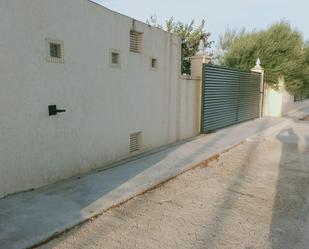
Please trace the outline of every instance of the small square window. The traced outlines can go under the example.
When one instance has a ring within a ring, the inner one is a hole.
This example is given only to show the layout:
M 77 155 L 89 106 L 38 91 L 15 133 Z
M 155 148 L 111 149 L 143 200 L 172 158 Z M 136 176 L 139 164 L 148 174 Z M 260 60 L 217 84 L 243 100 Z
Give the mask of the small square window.
M 56 63 L 64 63 L 64 45 L 63 41 L 56 40 L 52 39 L 46 39 L 46 40 L 47 62 Z
M 51 43 L 49 44 L 50 48 L 50 57 L 55 58 L 61 58 L 61 45 L 59 44 L 53 43 Z
M 158 68 L 158 62 L 156 58 L 151 58 L 151 69 L 153 70 L 157 70 Z
M 119 53 L 113 52 L 112 53 L 112 64 L 119 64 Z
M 113 67 L 120 67 L 121 63 L 120 52 L 119 50 L 111 49 L 110 50 L 110 65 Z

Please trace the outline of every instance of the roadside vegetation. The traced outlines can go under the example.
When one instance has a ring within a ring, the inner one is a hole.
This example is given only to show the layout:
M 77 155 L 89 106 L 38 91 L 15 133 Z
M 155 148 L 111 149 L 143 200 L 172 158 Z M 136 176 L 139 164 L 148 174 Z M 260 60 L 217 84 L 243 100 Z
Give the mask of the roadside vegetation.
M 178 34 L 181 39 L 182 43 L 182 74 L 190 74 L 190 70 L 191 66 L 190 58 L 195 55 L 198 50 L 198 45 L 199 47 L 200 40 L 203 40 L 206 48 L 210 48 L 213 42 L 209 41 L 209 36 L 210 38 L 211 33 L 207 32 L 205 28 L 206 21 L 203 19 L 200 24 L 196 25 L 195 20 L 192 20 L 189 24 L 185 24 L 179 21 L 175 21 L 173 17 L 169 18 L 164 25 L 158 23 L 156 16 L 155 15 L 150 17 L 147 21 L 149 25 L 163 29 L 169 32 Z
M 278 79 L 284 76 L 286 90 L 291 94 L 296 96 L 299 100 L 309 98 L 309 41 L 305 42 L 300 32 L 292 27 L 289 23 L 282 21 L 272 25 L 265 30 L 248 32 L 244 29 L 239 30 L 241 31 L 227 29 L 220 37 L 218 47 L 217 54 L 214 60 L 216 64 L 240 69 L 249 70 L 255 65 L 257 58 L 260 58 L 262 65 L 265 70 L 265 76 L 268 85 L 274 88 L 278 88 Z M 163 25 L 158 23 L 156 15 L 150 17 L 147 21 L 149 25 L 163 29 L 169 32 L 178 34 L 182 42 L 182 74 L 190 74 L 191 63 L 190 59 L 198 50 L 200 40 L 204 40 L 205 48 L 211 48 L 213 44 L 209 39 L 211 33 L 207 32 L 205 28 L 206 21 L 204 19 L 197 26 L 194 20 L 187 24 L 179 21 L 175 21 L 173 17 L 169 18 Z
M 219 46 L 219 52 L 218 62 L 222 65 L 236 68 L 250 70 L 254 64 L 257 58 L 260 58 L 262 65 L 265 70 L 265 76 L 268 85 L 276 88 L 278 83 L 278 78 L 284 76 L 286 88 L 290 94 L 299 96 L 302 98 L 309 98 L 309 43 L 305 42 L 300 32 L 292 28 L 290 24 L 286 22 L 280 22 L 274 24 L 267 29 L 260 31 L 246 32 L 244 29 L 240 31 L 228 30 L 220 37 Z

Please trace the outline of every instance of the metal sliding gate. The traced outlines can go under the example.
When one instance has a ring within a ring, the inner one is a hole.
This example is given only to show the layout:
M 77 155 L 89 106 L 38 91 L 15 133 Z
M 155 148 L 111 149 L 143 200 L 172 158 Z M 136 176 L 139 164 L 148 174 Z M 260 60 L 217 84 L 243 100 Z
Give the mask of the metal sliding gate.
M 242 122 L 248 120 L 260 117 L 260 93 L 261 75 L 257 73 L 222 67 L 204 64 L 203 69 L 202 96 L 202 102 L 201 133 L 208 133 L 218 129 Z

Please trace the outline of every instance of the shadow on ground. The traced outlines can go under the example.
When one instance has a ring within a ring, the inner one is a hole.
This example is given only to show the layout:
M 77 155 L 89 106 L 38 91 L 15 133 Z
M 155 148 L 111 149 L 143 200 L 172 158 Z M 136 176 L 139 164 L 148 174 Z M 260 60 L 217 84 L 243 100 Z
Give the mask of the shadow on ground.
M 284 130 L 277 135 L 277 139 L 282 143 L 282 154 L 279 167 L 276 190 L 276 194 L 273 209 L 273 215 L 270 230 L 270 234 L 272 241 L 273 249 L 285 249 L 308 248 L 309 242 L 308 224 L 309 204 L 308 200 L 309 192 L 309 137 L 304 137 L 305 141 L 301 141 L 301 139 L 296 133 L 292 127 Z
M 285 249 L 307 249 L 309 242 L 309 226 L 307 221 L 308 211 L 308 183 L 309 171 L 308 167 L 309 137 L 306 137 L 306 125 L 299 129 L 300 123 L 271 135 L 269 139 L 265 135 L 251 138 L 244 144 L 229 152 L 210 167 L 190 172 L 165 185 L 160 188 L 133 200 L 86 225 L 78 228 L 42 248 L 176 248 L 213 249 L 217 248 L 250 249 L 260 248 Z M 208 146 L 215 147 L 228 136 L 228 132 L 212 136 L 212 140 L 208 141 Z M 206 145 L 196 146 L 188 155 L 195 157 L 209 149 Z

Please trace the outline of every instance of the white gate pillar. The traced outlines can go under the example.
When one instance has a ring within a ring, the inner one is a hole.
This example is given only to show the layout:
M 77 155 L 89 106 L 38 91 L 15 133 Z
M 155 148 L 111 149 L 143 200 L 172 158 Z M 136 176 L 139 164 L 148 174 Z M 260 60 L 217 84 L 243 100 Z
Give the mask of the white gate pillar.
M 201 129 L 201 108 L 202 88 L 202 84 L 203 68 L 203 64 L 211 62 L 212 57 L 206 54 L 205 50 L 205 46 L 203 40 L 201 40 L 199 46 L 198 51 L 195 55 L 191 57 L 191 74 L 190 79 L 195 79 L 197 84 L 196 87 L 197 104 L 196 116 L 197 120 L 197 128 L 199 132 Z
M 202 74 L 203 64 L 208 63 L 212 60 L 211 56 L 207 55 L 205 51 L 205 46 L 203 40 L 201 40 L 200 43 L 198 52 L 193 56 L 191 58 L 191 77 L 196 78 L 202 78 Z
M 264 116 L 264 96 L 265 92 L 264 77 L 265 70 L 262 68 L 260 59 L 258 58 L 255 66 L 251 70 L 252 72 L 256 72 L 261 74 L 260 91 L 260 117 Z

